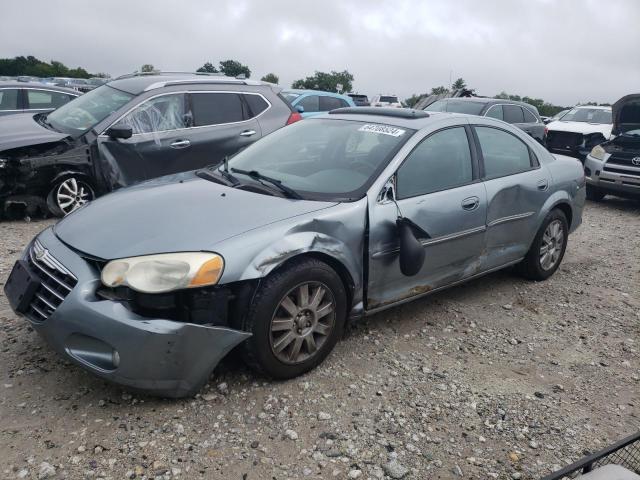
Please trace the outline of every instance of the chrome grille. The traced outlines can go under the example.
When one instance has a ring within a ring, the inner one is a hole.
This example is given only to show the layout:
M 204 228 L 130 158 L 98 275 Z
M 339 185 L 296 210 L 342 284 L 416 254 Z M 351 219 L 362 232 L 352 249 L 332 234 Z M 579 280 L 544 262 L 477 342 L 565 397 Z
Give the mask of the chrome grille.
M 27 259 L 31 272 L 38 276 L 40 284 L 31 302 L 27 315 L 34 321 L 43 321 L 50 317 L 53 313 L 60 305 L 77 283 L 77 278 L 65 267 L 36 239 L 29 250 Z

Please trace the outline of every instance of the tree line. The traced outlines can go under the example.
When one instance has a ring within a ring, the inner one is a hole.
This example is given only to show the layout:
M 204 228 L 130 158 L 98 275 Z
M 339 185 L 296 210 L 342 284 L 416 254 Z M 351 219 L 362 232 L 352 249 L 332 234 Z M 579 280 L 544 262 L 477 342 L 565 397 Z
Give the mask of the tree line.
M 108 75 L 101 73 L 90 73 L 82 67 L 70 68 L 65 65 L 61 62 L 53 60 L 47 63 L 32 56 L 18 56 L 13 58 L 4 58 L 0 59 L 0 75 L 13 76 L 57 77 L 85 78 L 98 77 L 108 77 Z
M 47 63 L 32 56 L 18 56 L 14 58 L 0 59 L 0 75 L 15 76 L 26 75 L 40 77 L 70 77 L 74 78 L 109 77 L 106 73 L 90 73 L 82 67 L 70 68 L 66 66 L 61 62 L 53 60 Z M 354 77 L 349 71 L 345 70 L 340 72 L 336 71 L 325 72 L 315 71 L 314 74 L 294 81 L 291 88 L 328 91 L 336 93 L 344 93 L 351 92 L 353 88 Z M 195 71 L 203 73 L 217 73 L 232 77 L 243 76 L 250 79 L 252 73 L 250 67 L 236 60 L 230 59 L 219 61 L 216 66 L 209 60 Z M 536 107 L 542 116 L 551 116 L 568 107 L 554 105 L 541 99 L 507 93 L 502 91 L 492 98 L 507 99 L 527 103 Z M 428 92 L 412 95 L 403 102 L 409 107 L 414 106 L 423 97 L 436 94 L 443 94 L 460 89 L 466 89 L 472 94 L 476 91 L 468 87 L 466 81 L 462 78 L 458 78 L 448 87 L 441 85 L 433 88 Z M 269 73 L 261 77 L 262 81 L 279 84 L 279 76 L 274 73 Z M 138 71 L 145 73 L 150 73 L 158 71 L 152 64 L 144 64 Z M 588 102 L 587 105 L 597 105 L 597 102 Z

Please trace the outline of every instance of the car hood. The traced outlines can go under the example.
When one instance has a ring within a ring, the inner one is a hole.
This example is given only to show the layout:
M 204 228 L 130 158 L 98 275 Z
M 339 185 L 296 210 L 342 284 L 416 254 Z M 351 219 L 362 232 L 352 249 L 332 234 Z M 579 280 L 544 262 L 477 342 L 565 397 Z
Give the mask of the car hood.
M 0 116 L 0 151 L 16 148 L 46 143 L 59 141 L 67 137 L 67 134 L 54 131 L 46 128 L 37 123 L 34 119 L 34 114 L 30 113 L 20 114 Z
M 631 94 L 623 97 L 612 105 L 613 127 L 612 134 L 617 135 L 630 130 L 640 129 L 640 94 Z
M 155 180 L 120 190 L 92 202 L 63 219 L 53 229 L 60 240 L 80 252 L 104 260 L 134 256 L 170 252 L 212 250 L 217 243 L 246 232 L 275 222 L 333 206 L 336 203 L 288 199 L 231 188 L 197 177 L 193 171 Z
M 559 120 L 548 123 L 546 127 L 549 131 L 555 131 L 570 132 L 586 134 L 596 133 L 601 132 L 607 139 L 611 135 L 612 125 L 610 124 L 593 124 L 585 122 L 581 122 L 563 121 Z

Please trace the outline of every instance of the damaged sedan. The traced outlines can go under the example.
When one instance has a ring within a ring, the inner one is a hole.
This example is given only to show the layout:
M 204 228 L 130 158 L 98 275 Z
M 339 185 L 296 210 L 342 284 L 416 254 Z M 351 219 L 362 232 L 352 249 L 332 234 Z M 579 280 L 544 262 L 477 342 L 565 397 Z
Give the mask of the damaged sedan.
M 218 363 L 231 349 L 238 348 L 248 366 L 273 379 L 289 379 L 311 370 L 327 357 L 341 336 L 345 323 L 512 265 L 528 279 L 546 280 L 560 267 L 570 233 L 581 224 L 586 182 L 579 161 L 554 155 L 521 130 L 492 118 L 401 109 L 360 107 L 340 109 L 275 132 L 214 167 L 160 178 L 117 191 L 82 207 L 34 238 L 14 267 L 4 289 L 11 305 L 58 353 L 104 379 L 163 396 L 179 397 L 196 394 Z
M 25 113 L 0 118 L 0 216 L 32 215 L 38 213 L 64 216 L 98 196 L 126 186 L 160 176 L 199 168 L 216 163 L 275 130 L 300 119 L 281 95 L 279 87 L 263 82 L 204 74 L 154 73 L 123 76 L 93 90 L 49 113 Z

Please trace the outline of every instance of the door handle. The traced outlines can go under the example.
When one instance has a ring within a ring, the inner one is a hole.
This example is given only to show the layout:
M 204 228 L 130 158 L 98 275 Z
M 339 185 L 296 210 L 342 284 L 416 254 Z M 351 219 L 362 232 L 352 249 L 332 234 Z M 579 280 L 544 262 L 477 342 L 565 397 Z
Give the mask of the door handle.
M 479 198 L 475 196 L 473 196 L 464 199 L 461 204 L 462 208 L 465 210 L 471 211 L 476 209 L 479 205 Z
M 547 179 L 544 179 L 537 182 L 537 189 L 541 191 L 546 191 L 548 188 L 549 184 Z
M 170 144 L 170 147 L 177 149 L 185 148 L 190 146 L 190 141 L 188 140 L 176 140 Z
M 248 137 L 256 134 L 256 131 L 254 130 L 246 130 L 238 134 L 241 136 Z

